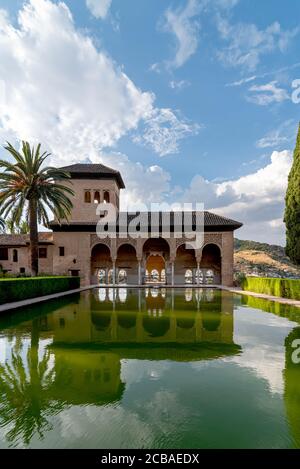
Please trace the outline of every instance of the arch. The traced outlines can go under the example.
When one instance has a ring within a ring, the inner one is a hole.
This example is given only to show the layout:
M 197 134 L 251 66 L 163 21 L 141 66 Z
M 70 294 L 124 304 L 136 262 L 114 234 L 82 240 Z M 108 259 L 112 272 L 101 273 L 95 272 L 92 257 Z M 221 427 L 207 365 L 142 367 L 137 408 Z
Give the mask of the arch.
M 148 333 L 150 337 L 156 338 L 164 336 L 169 330 L 170 326 L 170 322 L 169 318 L 165 317 L 155 318 L 148 317 L 144 317 L 143 322 L 143 324 L 144 330 Z
M 101 284 L 105 284 L 106 282 L 106 273 L 105 269 L 98 269 L 96 272 L 96 274 L 98 281 L 97 283 Z
M 193 271 L 190 269 L 186 269 L 185 274 L 185 283 L 188 284 L 192 284 L 193 282 Z
M 136 250 L 135 246 L 131 243 L 127 242 L 125 242 L 118 246 L 117 255 L 117 257 L 123 255 L 128 255 L 134 254 L 136 257 Z
M 125 269 L 121 269 L 118 271 L 118 275 L 117 282 L 119 284 L 127 284 L 127 271 Z
M 104 191 L 103 198 L 104 203 L 109 203 L 110 201 L 110 195 L 109 191 L 105 190 L 107 191 Z
M 214 245 L 218 247 L 220 251 L 220 252 L 222 256 L 222 245 L 217 241 L 212 241 L 206 240 L 208 241 L 205 241 L 202 247 L 202 251 L 203 253 L 203 249 L 207 246 L 210 245 Z
M 174 265 L 175 283 L 180 284 L 194 284 L 194 272 L 197 267 L 197 263 L 196 259 L 195 250 L 193 249 L 188 249 L 184 242 L 177 247 L 176 254 Z
M 136 249 L 134 245 L 130 243 L 122 243 L 118 248 L 117 253 L 116 266 L 118 273 L 117 277 L 118 279 L 118 283 L 138 284 L 138 264 L 136 252 Z M 121 278 L 119 277 L 121 273 Z
M 213 280 L 208 282 L 210 283 L 221 284 L 221 267 L 222 261 L 221 254 L 221 250 L 219 245 L 215 243 L 209 243 L 204 246 L 202 252 L 202 256 L 200 264 L 200 267 L 203 272 L 205 279 L 205 283 L 209 278 L 213 277 Z M 212 276 L 211 274 L 212 271 Z
M 100 193 L 99 191 L 95 191 L 94 194 L 94 203 L 100 204 Z
M 195 323 L 195 319 L 196 318 L 188 316 L 190 317 L 181 317 L 177 318 L 176 323 L 177 327 L 181 328 L 182 329 L 191 329 L 194 327 Z
M 136 326 L 136 316 L 137 315 L 128 313 L 122 314 L 123 313 L 118 313 L 117 317 L 118 325 L 123 328 L 126 329 L 130 329 Z
M 195 276 L 195 280 L 196 284 L 199 284 L 200 285 L 204 283 L 205 279 L 204 278 L 204 274 L 203 272 L 200 268 L 196 270 Z
M 104 239 L 100 241 L 99 240 L 98 236 L 96 241 L 92 244 L 91 245 L 91 257 L 93 256 L 93 252 L 95 247 L 99 246 L 98 250 L 102 246 L 103 246 L 105 250 L 106 247 L 109 251 L 110 256 L 111 258 L 111 252 L 110 241 Z
M 154 283 L 165 283 L 166 281 L 166 276 L 162 274 L 163 270 L 165 273 L 165 260 L 163 256 L 159 254 L 155 254 L 153 255 L 149 255 L 146 261 L 146 272 L 148 272 L 148 274 L 145 278 L 145 282 Z
M 168 241 L 163 238 L 159 237 L 157 238 L 149 238 L 144 242 L 143 247 L 143 254 L 145 261 L 145 270 L 148 271 L 148 275 L 145 276 L 144 281 L 145 283 L 150 282 L 154 283 L 151 277 L 151 272 L 154 273 L 153 271 L 156 270 L 158 271 L 158 279 L 154 282 L 166 283 L 166 260 L 168 260 L 170 256 L 170 245 Z M 164 275 L 161 274 L 164 270 Z
M 92 283 L 99 283 L 100 278 L 99 273 L 101 270 L 102 274 L 101 279 L 106 281 L 103 283 L 107 283 L 107 272 L 111 267 L 112 262 L 111 257 L 111 252 L 109 247 L 105 244 L 101 243 L 97 243 L 92 247 L 91 254 L 91 267 Z M 105 272 L 105 278 L 103 273 Z
M 221 324 L 221 312 L 216 312 L 210 311 L 205 313 L 202 320 L 203 328 L 208 332 L 216 332 L 219 328 Z
M 92 312 L 91 316 L 92 322 L 94 326 L 97 331 L 103 331 L 107 330 L 110 326 L 111 322 L 111 313 L 98 313 Z
M 149 238 L 143 242 L 143 251 L 144 253 L 157 252 L 163 253 L 165 256 L 169 255 L 170 251 L 170 246 L 169 241 L 164 238 L 159 237 L 161 238 Z
M 84 199 L 85 203 L 91 203 L 91 191 L 89 190 L 85 190 L 84 195 Z

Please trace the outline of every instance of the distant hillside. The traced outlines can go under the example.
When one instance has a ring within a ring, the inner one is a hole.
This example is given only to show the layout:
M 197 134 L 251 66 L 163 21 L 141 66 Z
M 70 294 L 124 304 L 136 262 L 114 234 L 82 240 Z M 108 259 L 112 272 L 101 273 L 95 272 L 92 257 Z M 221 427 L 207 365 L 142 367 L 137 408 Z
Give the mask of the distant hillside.
M 234 256 L 235 266 L 235 272 L 241 272 L 248 275 L 296 278 L 300 278 L 300 268 L 296 266 L 288 259 L 282 246 L 272 245 L 265 243 L 261 243 L 253 241 L 246 241 L 235 239 L 235 252 Z

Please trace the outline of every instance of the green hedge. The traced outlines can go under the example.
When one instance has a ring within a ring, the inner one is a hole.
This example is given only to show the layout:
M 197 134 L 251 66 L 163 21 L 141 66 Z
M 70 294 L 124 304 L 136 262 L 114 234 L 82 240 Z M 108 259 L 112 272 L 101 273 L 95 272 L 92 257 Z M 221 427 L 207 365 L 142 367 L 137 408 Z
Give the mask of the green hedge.
M 255 277 L 246 277 L 243 282 L 242 286 L 243 290 L 248 291 L 286 298 L 300 300 L 300 280 L 285 279 L 279 278 Z
M 12 279 L 8 278 L 0 279 L 0 304 L 33 298 L 75 289 L 80 288 L 80 277 L 75 277 L 58 276 L 56 277 L 38 277 L 16 278 Z

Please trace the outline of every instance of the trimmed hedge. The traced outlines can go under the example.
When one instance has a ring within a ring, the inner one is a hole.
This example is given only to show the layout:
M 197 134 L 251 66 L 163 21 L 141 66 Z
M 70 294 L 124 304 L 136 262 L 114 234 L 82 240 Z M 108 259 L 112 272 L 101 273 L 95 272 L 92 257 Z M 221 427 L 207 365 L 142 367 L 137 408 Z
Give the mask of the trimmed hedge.
M 246 277 L 243 282 L 242 285 L 243 290 L 248 291 L 280 297 L 291 299 L 300 300 L 300 280 L 278 278 L 256 277 Z
M 9 278 L 0 279 L 0 304 L 28 299 L 57 293 L 70 290 L 76 289 L 80 287 L 80 277 L 56 276 L 58 277 L 43 277 Z

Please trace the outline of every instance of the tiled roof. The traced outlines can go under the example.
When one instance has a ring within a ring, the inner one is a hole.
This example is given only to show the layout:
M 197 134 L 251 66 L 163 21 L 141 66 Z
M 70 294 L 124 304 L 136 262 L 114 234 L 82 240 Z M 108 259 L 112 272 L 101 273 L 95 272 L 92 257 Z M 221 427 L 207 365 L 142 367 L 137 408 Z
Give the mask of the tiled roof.
M 0 245 L 5 246 L 25 246 L 29 244 L 29 236 L 28 234 L 22 235 L 24 234 L 0 234 Z M 51 232 L 40 232 L 39 235 L 39 243 L 43 243 L 52 244 L 53 242 L 53 233 Z
M 204 211 L 204 227 L 209 229 L 210 228 L 220 228 L 224 227 L 230 230 L 234 230 L 240 228 L 242 225 L 242 223 L 207 211 Z M 127 224 L 137 216 L 136 214 L 121 212 L 118 217 L 117 224 L 123 226 L 122 220 L 127 219 Z M 62 226 L 68 225 L 69 227 L 88 226 L 94 226 L 97 224 L 92 221 L 90 222 L 75 222 L 63 223 Z M 170 222 L 171 226 L 174 226 L 174 214 L 177 212 L 170 212 Z M 196 212 L 192 212 L 192 221 L 193 225 L 196 225 Z M 162 214 L 163 212 L 159 212 L 159 226 L 163 225 L 162 224 Z M 149 225 L 151 225 L 151 212 L 147 212 L 148 220 Z M 50 226 L 58 226 L 59 224 L 53 220 L 50 224 Z M 201 214 L 203 212 L 198 212 Z
M 59 168 L 65 171 L 70 173 L 71 177 L 83 179 L 84 178 L 90 179 L 93 178 L 112 178 L 116 179 L 118 183 L 120 188 L 125 188 L 125 184 L 119 171 L 113 169 L 102 164 L 91 164 L 79 163 Z

